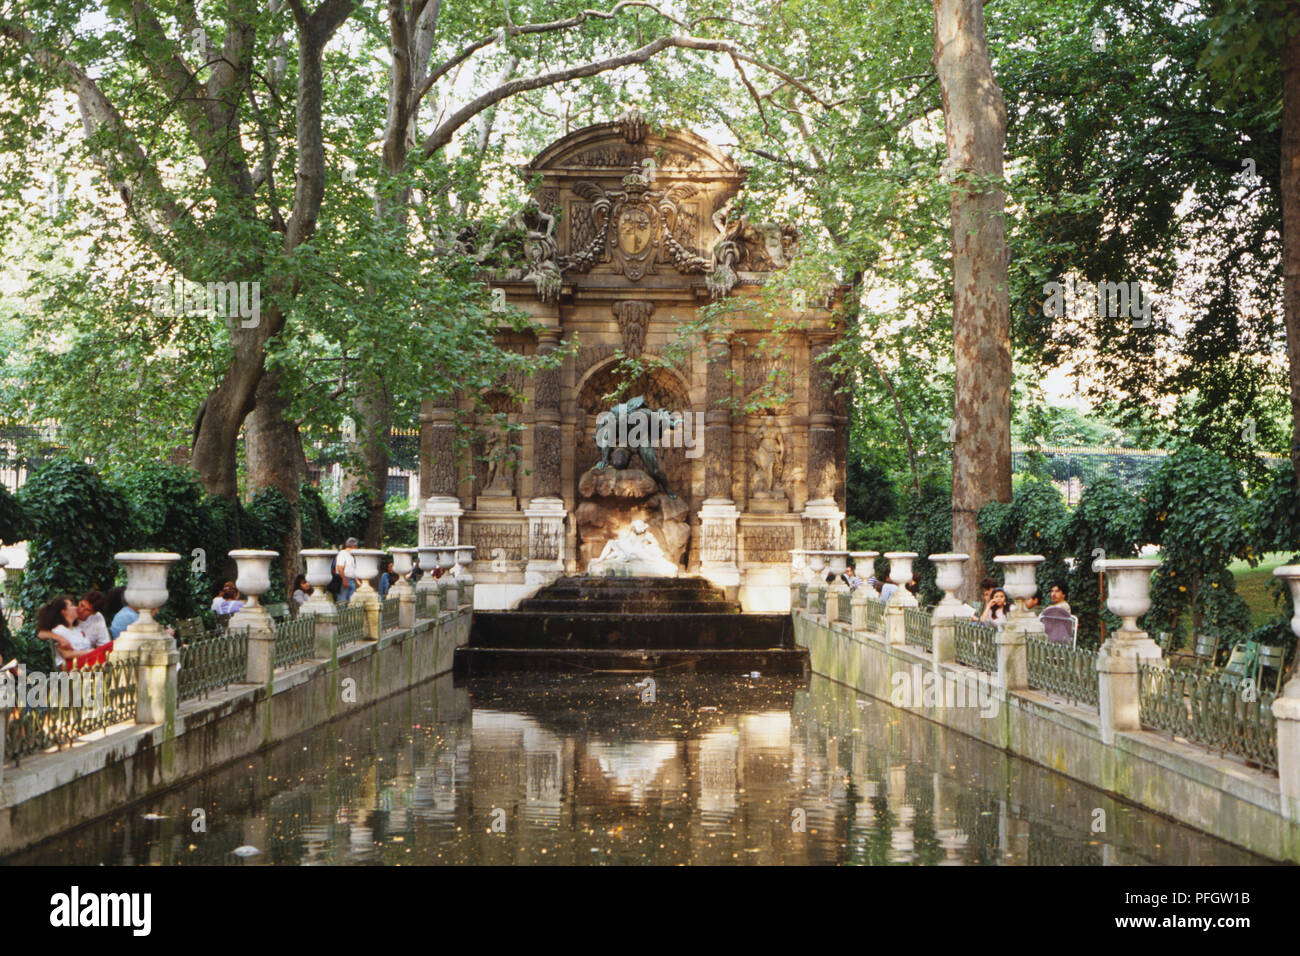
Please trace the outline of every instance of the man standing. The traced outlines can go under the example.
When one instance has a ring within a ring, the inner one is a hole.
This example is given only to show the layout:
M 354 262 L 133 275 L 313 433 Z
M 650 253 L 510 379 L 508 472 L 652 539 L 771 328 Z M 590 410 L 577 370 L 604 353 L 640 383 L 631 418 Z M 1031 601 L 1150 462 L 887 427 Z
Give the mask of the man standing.
M 357 587 L 355 560 L 351 552 L 359 546 L 358 540 L 354 537 L 349 537 L 346 542 L 343 550 L 338 553 L 335 563 L 335 572 L 340 576 L 341 585 L 338 597 L 340 604 L 347 604 L 355 592 Z

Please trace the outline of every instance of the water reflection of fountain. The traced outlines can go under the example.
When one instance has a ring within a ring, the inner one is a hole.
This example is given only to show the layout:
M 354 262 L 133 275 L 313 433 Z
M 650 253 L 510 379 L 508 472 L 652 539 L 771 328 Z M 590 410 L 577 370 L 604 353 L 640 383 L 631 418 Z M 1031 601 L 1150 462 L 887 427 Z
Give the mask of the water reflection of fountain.
M 678 761 L 680 748 L 677 742 L 669 740 L 632 741 L 613 743 L 594 738 L 586 744 L 585 750 L 588 756 L 596 761 L 604 777 L 612 782 L 612 789 L 636 806 L 643 805 L 652 792 L 662 792 L 660 776 Z

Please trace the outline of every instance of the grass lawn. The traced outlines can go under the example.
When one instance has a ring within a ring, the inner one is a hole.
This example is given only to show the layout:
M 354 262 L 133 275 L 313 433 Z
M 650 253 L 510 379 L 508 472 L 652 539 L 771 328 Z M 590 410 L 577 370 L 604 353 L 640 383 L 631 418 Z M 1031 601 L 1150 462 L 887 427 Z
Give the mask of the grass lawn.
M 1236 589 L 1250 607 L 1252 627 L 1262 624 L 1280 612 L 1280 608 L 1274 604 L 1272 595 L 1266 589 L 1273 576 L 1273 569 L 1286 563 L 1293 556 L 1289 552 L 1276 552 L 1264 555 L 1260 564 L 1253 568 L 1244 561 L 1235 561 L 1229 566 L 1235 578 Z

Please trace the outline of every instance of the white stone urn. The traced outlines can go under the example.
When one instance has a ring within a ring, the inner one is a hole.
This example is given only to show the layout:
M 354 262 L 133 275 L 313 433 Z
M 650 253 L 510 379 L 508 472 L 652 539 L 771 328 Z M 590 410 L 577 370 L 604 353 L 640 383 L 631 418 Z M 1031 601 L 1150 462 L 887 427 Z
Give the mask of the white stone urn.
M 140 646 L 142 642 L 152 639 L 171 640 L 153 616 L 168 600 L 167 575 L 170 567 L 182 558 L 179 554 L 167 552 L 123 552 L 115 555 L 115 559 L 124 567 L 128 579 L 124 596 L 125 600 L 140 616 L 114 644 L 115 650 L 125 650 Z
M 868 550 L 869 551 L 852 551 L 848 553 L 853 560 L 858 577 L 863 579 L 864 581 L 874 573 L 874 560 L 880 556 L 880 552 Z M 863 567 L 864 563 L 869 565 L 865 569 Z M 865 570 L 869 573 L 864 574 Z
M 439 546 L 437 550 L 438 564 L 444 573 L 436 581 L 440 594 L 440 607 L 444 610 L 454 610 L 459 604 L 458 583 L 452 575 L 451 570 L 456 562 L 457 553 L 454 547 Z M 457 595 L 452 598 L 451 591 L 456 591 Z
M 941 553 L 929 555 L 929 560 L 936 565 L 936 584 L 944 592 L 944 596 L 933 611 L 932 618 L 969 618 L 974 611 L 955 595 L 964 584 L 964 568 L 969 559 L 969 555 L 962 553 Z
M 390 587 L 390 593 L 403 593 L 412 589 L 407 577 L 415 567 L 415 562 L 418 555 L 418 548 L 391 548 L 390 552 L 393 558 L 394 570 L 398 577 L 397 581 Z
M 898 587 L 891 595 L 888 604 L 907 607 L 914 607 L 918 605 L 918 601 L 906 587 L 913 577 L 913 563 L 919 554 L 915 552 L 888 552 L 884 555 L 890 562 L 889 580 Z
M 835 575 L 835 579 L 832 583 L 832 588 L 836 590 L 847 590 L 847 585 L 841 576 L 846 572 L 850 553 L 846 551 L 828 551 L 827 555 L 829 572 Z
M 229 552 L 230 557 L 236 561 L 238 570 L 235 585 L 245 600 L 245 605 L 253 607 L 260 606 L 259 598 L 266 593 L 270 586 L 270 563 L 279 556 L 279 552 L 268 550 L 255 550 L 241 549 Z
M 1022 616 L 1032 614 L 1025 606 L 1025 601 L 1037 594 L 1036 567 L 1046 560 L 1042 555 L 996 555 L 993 562 L 1003 567 L 1004 575 L 1004 592 L 1016 603 L 1011 616 Z
M 891 582 L 902 588 L 911 581 L 913 573 L 913 562 L 920 554 L 913 552 L 889 552 L 884 555 L 890 562 L 890 570 L 889 577 Z
M 300 552 L 306 564 L 305 578 L 312 587 L 312 591 L 300 609 L 300 614 L 334 616 L 337 612 L 335 602 L 331 600 L 327 588 L 333 573 L 333 566 L 337 552 L 331 549 L 305 549 Z
M 367 593 L 373 594 L 378 597 L 377 589 L 372 582 L 376 582 L 381 570 L 381 563 L 385 555 L 385 551 L 374 549 L 353 549 L 352 554 L 354 559 L 358 586 L 355 596 L 361 596 Z
M 824 612 L 826 583 L 825 578 L 825 570 L 827 562 L 828 552 L 819 550 L 808 550 L 804 552 L 808 565 L 807 610 L 814 614 Z
M 1107 606 L 1110 611 L 1123 619 L 1121 633 L 1136 635 L 1142 634 L 1135 621 L 1151 608 L 1150 589 L 1150 575 L 1162 562 L 1154 558 L 1135 558 L 1131 559 L 1103 559 L 1096 562 L 1097 569 L 1106 573 L 1107 579 Z

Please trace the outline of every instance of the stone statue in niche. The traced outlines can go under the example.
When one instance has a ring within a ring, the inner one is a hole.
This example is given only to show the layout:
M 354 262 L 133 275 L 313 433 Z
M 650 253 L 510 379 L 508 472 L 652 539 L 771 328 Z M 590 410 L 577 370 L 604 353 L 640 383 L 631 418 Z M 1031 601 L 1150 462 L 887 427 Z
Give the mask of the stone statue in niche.
M 512 456 L 507 433 L 504 429 L 493 427 L 485 437 L 484 456 L 487 462 L 487 474 L 484 486 L 480 494 L 492 496 L 509 496 L 513 494 L 512 483 Z
M 604 470 L 611 462 L 616 470 L 626 469 L 632 452 L 636 452 L 641 459 L 647 473 L 670 499 L 678 496 L 668 488 L 668 480 L 659 463 L 653 448 L 654 444 L 665 444 L 662 435 L 682 426 L 681 412 L 675 414 L 663 409 L 655 411 L 644 407 L 644 396 L 637 396 L 627 402 L 616 405 L 598 418 L 595 440 L 601 451 L 601 458 L 594 470 Z
M 781 430 L 774 415 L 768 414 L 758 432 L 752 456 L 751 494 L 756 497 L 778 497 L 784 495 L 781 485 L 785 453 L 784 441 Z

